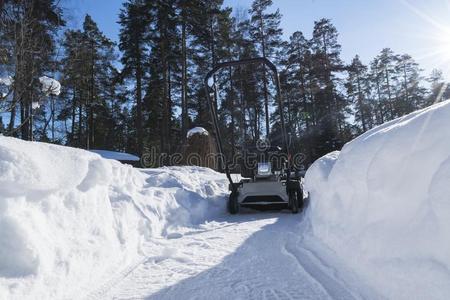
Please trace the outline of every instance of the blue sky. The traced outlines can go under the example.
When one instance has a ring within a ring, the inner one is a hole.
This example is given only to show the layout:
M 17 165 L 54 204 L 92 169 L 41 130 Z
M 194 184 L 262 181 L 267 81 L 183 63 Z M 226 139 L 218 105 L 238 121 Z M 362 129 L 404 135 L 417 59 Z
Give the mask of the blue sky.
M 303 31 L 309 38 L 315 21 L 323 17 L 332 19 L 340 34 L 339 42 L 342 46 L 342 57 L 348 63 L 355 54 L 359 54 L 364 62 L 368 63 L 383 47 L 389 47 L 398 53 L 407 53 L 412 55 L 425 70 L 425 76 L 434 68 L 441 68 L 448 79 L 450 76 L 450 0 L 302 0 L 274 0 L 274 8 L 279 8 L 283 16 L 282 27 L 286 38 L 296 30 Z M 67 11 L 71 17 L 70 24 L 75 27 L 80 26 L 84 13 L 90 13 L 101 29 L 109 37 L 116 40 L 118 33 L 117 17 L 122 1 L 118 0 L 64 0 Z M 226 5 L 234 7 L 249 8 L 252 0 L 225 0 Z

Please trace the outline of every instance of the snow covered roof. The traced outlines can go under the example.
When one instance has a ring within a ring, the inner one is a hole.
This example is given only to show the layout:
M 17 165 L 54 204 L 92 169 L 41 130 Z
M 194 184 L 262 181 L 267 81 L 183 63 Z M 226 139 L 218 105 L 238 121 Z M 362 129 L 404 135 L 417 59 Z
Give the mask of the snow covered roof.
M 104 150 L 91 150 L 89 151 L 98 154 L 104 158 L 108 159 L 112 159 L 120 161 L 140 161 L 140 158 L 134 155 L 128 153 L 112 151 Z
M 52 78 L 45 76 L 43 76 L 39 78 L 39 80 L 42 85 L 42 92 L 43 92 L 48 95 L 53 95 L 58 96 L 61 92 L 61 86 L 60 82 Z
M 190 129 L 187 134 L 187 138 L 189 138 L 194 135 L 197 134 L 204 135 L 208 136 L 209 134 L 207 130 L 205 128 L 201 127 L 195 127 L 191 129 Z

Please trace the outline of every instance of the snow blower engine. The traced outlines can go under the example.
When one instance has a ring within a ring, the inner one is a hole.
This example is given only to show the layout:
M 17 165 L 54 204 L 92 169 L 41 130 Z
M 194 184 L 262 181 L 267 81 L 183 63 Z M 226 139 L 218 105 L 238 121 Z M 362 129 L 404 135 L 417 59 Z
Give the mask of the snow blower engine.
M 230 195 L 228 201 L 228 211 L 232 214 L 238 214 L 240 207 L 265 208 L 288 208 L 296 215 L 303 207 L 304 203 L 301 177 L 291 164 L 290 141 L 286 130 L 284 113 L 279 76 L 276 66 L 266 58 L 253 58 L 243 60 L 226 62 L 218 64 L 207 74 L 204 81 L 209 107 L 211 113 L 219 155 L 219 165 L 221 170 L 225 172 L 229 182 Z M 271 71 L 276 93 L 274 104 L 270 109 L 267 102 L 258 105 L 256 94 L 242 88 L 242 73 L 258 78 L 250 74 L 256 70 L 263 70 L 265 79 L 266 68 Z M 219 95 L 216 82 L 219 71 L 227 70 L 227 77 L 233 80 L 233 75 L 232 71 L 236 66 L 240 85 L 235 82 L 236 86 L 241 88 L 239 100 L 235 101 L 229 97 L 220 106 L 218 101 Z M 277 116 L 271 118 L 273 124 L 272 128 L 266 128 L 265 138 L 261 139 L 261 135 L 258 131 L 263 126 L 258 124 L 261 114 L 261 107 L 265 107 L 266 127 L 269 122 L 269 112 Z M 240 174 L 240 180 L 233 181 L 232 174 Z M 252 65 L 262 66 L 263 69 L 252 68 Z M 227 120 L 231 120 L 229 125 L 224 124 Z M 225 142 L 223 136 L 227 136 Z

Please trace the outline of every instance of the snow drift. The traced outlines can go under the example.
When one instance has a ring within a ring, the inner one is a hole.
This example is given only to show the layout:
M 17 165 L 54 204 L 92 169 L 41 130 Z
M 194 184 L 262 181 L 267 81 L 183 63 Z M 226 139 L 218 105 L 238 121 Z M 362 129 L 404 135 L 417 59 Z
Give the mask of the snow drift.
M 447 101 L 398 119 L 371 130 L 346 145 L 341 152 L 334 152 L 316 161 L 306 174 L 305 182 L 311 198 L 310 219 L 313 233 L 353 267 L 365 279 L 389 299 L 447 299 L 450 295 L 450 113 L 450 102 Z
M 144 254 L 141 247 L 142 243 L 156 237 L 167 236 L 186 226 L 193 226 L 225 211 L 223 197 L 227 189 L 226 179 L 221 175 L 207 169 L 191 167 L 181 168 L 166 168 L 151 170 L 139 170 L 112 160 L 103 159 L 99 155 L 86 151 L 41 143 L 33 143 L 0 136 L 0 299 L 64 299 L 83 298 L 93 287 L 92 282 L 101 283 L 105 275 L 117 272 L 140 259 Z

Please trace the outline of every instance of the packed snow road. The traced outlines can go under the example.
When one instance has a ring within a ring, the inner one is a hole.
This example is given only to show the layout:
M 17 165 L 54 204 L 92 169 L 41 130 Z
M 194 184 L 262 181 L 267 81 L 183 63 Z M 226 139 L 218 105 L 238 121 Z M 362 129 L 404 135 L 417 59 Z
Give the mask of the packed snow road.
M 221 220 L 204 223 L 195 229 L 170 235 L 167 239 L 158 239 L 145 246 L 147 257 L 123 272 L 115 275 L 100 288 L 89 295 L 88 299 L 355 299 L 368 298 L 358 293 L 362 286 L 354 284 L 347 273 L 345 280 L 340 277 L 340 273 L 330 267 L 330 257 L 316 245 L 303 239 L 306 223 L 302 221 L 302 216 L 287 213 L 256 213 L 250 211 L 242 215 L 225 217 Z M 371 299 L 376 295 L 371 293 Z

